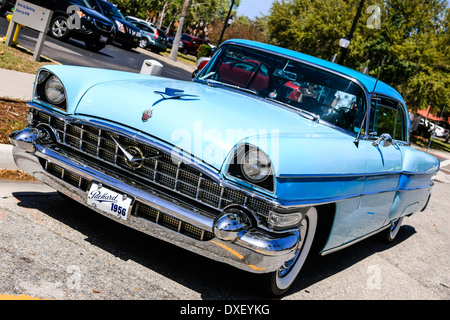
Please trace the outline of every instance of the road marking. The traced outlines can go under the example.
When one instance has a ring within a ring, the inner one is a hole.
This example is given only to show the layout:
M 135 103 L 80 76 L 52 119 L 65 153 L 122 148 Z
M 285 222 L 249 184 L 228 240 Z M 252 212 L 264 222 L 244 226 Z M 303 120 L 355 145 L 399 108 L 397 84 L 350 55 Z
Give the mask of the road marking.
M 40 300 L 42 299 L 33 297 L 23 294 L 19 296 L 11 295 L 0 295 L 0 300 Z
M 442 161 L 440 164 L 440 167 L 444 167 L 448 165 L 450 165 L 450 160 L 444 160 L 446 161 Z
M 71 54 L 72 55 L 83 56 L 83 55 L 77 52 L 71 50 L 67 48 L 54 43 L 49 41 L 45 41 L 44 45 L 53 49 Z M 36 40 L 35 38 L 30 36 L 24 35 L 21 36 L 29 40 Z

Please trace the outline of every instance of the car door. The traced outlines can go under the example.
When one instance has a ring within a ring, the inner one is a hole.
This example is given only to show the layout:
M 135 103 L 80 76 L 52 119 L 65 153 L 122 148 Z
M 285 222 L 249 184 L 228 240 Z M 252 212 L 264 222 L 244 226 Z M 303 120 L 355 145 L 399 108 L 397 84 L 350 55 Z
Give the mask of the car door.
M 366 159 L 367 165 L 363 193 L 359 201 L 358 209 L 352 221 L 352 227 L 349 232 L 347 242 L 368 234 L 379 229 L 387 224 L 389 219 L 389 215 L 393 206 L 402 173 L 402 155 L 401 150 L 395 141 L 399 141 L 406 140 L 406 118 L 404 112 L 398 106 L 398 102 L 392 99 L 385 97 L 372 97 L 369 121 L 368 125 L 369 129 L 369 139 L 360 141 L 359 147 Z M 394 143 L 382 140 L 386 133 L 392 138 Z

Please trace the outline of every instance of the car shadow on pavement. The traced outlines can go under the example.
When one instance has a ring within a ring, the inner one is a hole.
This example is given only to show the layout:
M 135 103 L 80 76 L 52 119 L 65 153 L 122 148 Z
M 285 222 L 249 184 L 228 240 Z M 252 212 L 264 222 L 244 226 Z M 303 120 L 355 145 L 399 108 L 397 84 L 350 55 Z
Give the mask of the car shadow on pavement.
M 203 300 L 265 299 L 270 297 L 261 294 L 261 289 L 256 287 L 259 277 L 252 274 L 204 257 L 152 237 L 109 219 L 69 199 L 64 199 L 56 193 L 38 196 L 34 193 L 13 193 L 14 197 L 19 201 L 18 206 L 35 209 L 84 235 L 87 242 L 125 261 L 131 260 L 200 294 Z M 405 224 L 397 238 L 391 244 L 381 244 L 372 237 L 364 240 L 350 247 L 326 256 L 313 256 L 306 263 L 300 275 L 286 295 L 291 295 L 304 290 L 315 283 L 319 282 L 344 270 L 374 254 L 388 249 L 407 239 L 415 233 L 415 229 Z
M 292 294 L 296 292 L 304 291 L 308 293 L 307 288 L 318 282 L 322 281 L 339 273 L 368 258 L 373 255 L 390 249 L 398 245 L 416 233 L 415 227 L 404 224 L 396 237 L 391 243 L 385 243 L 379 240 L 377 234 L 336 252 L 323 256 L 317 254 L 309 257 L 296 281 L 291 288 L 288 294 Z
M 96 51 L 92 51 L 88 49 L 83 41 L 81 41 L 74 39 L 70 38 L 64 41 L 64 42 L 84 50 L 86 50 L 92 53 L 93 54 L 97 54 L 105 57 L 112 58 L 114 57 L 110 55 L 105 53 L 103 50 Z

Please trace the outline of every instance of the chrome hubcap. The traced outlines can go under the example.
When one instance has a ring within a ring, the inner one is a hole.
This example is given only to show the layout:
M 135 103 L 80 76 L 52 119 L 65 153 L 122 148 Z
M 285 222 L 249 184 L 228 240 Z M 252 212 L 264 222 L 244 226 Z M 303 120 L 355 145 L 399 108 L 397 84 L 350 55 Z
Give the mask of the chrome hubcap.
M 140 42 L 139 43 L 141 48 L 145 48 L 147 45 L 147 41 L 145 40 L 140 40 Z
M 62 19 L 59 19 L 54 22 L 52 29 L 53 34 L 59 37 L 63 36 L 67 31 L 67 25 L 66 21 Z

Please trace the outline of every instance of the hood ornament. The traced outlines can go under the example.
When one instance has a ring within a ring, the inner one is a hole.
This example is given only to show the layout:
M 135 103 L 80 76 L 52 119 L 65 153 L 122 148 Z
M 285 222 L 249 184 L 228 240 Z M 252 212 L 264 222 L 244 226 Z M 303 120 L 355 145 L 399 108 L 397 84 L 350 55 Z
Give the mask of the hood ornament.
M 141 168 L 144 164 L 144 160 L 150 159 L 154 159 L 158 158 L 162 156 L 162 154 L 158 154 L 153 156 L 144 156 L 144 154 L 141 149 L 136 146 L 132 145 L 127 147 L 122 146 L 110 133 L 110 136 L 113 141 L 122 152 L 123 153 L 125 157 L 124 158 L 125 162 L 129 167 L 133 169 L 137 169 Z
M 148 109 L 144 111 L 142 115 L 142 118 L 141 118 L 143 122 L 146 122 L 150 117 L 151 119 L 153 111 L 152 109 Z
M 154 91 L 155 94 L 160 94 L 162 97 L 162 99 L 156 101 L 152 106 L 153 106 L 162 101 L 169 99 L 177 99 L 189 97 L 196 97 L 196 95 L 188 94 L 183 94 L 184 90 L 166 87 L 164 92 L 162 91 Z
M 179 89 L 171 88 L 166 87 L 164 92 L 160 91 L 154 91 L 154 93 L 159 94 L 165 99 L 176 99 L 187 96 L 193 96 L 195 95 L 187 94 L 183 94 L 184 90 Z

